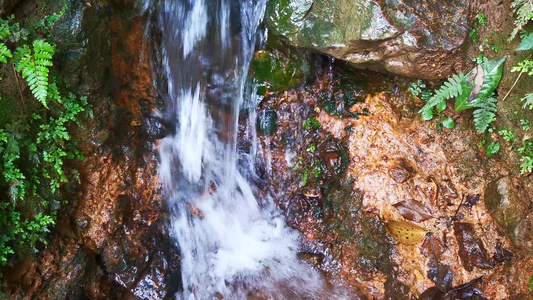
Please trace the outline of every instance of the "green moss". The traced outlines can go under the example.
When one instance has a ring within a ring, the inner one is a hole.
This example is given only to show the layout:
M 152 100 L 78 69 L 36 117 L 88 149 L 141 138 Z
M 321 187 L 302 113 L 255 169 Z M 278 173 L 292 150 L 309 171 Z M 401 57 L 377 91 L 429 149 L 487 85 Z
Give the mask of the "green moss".
M 277 50 L 269 51 L 261 50 L 256 52 L 251 65 L 251 71 L 254 79 L 263 89 L 258 92 L 261 94 L 267 90 L 273 92 L 287 90 L 299 85 L 304 79 L 309 72 L 309 66 L 304 58 L 298 57 L 297 55 L 287 56 Z

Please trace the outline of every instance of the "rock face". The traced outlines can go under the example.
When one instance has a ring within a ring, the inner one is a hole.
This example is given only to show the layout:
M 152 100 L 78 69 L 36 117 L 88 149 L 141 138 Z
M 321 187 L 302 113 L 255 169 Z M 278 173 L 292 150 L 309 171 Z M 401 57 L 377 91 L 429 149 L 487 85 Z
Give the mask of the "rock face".
M 429 79 L 444 78 L 462 69 L 463 65 L 460 48 L 467 36 L 468 28 L 467 14 L 470 1 L 461 1 L 382 0 L 378 1 L 362 0 L 349 1 L 345 0 L 271 0 L 268 4 L 265 20 L 268 26 L 274 33 L 289 41 L 292 45 L 310 49 L 347 61 L 356 66 L 408 76 Z
M 80 1 L 67 1 L 68 10 L 54 25 L 54 35 L 58 50 L 53 62 L 60 73 L 68 79 L 73 90 L 80 95 L 86 95 L 96 117 L 77 129 L 71 136 L 77 138 L 79 148 L 86 158 L 73 167 L 79 170 L 80 182 L 77 193 L 65 194 L 68 203 L 64 205 L 48 245 L 37 256 L 28 258 L 6 269 L 4 273 L 4 286 L 11 299 L 161 299 L 172 297 L 180 283 L 179 256 L 166 231 L 166 207 L 162 199 L 156 167 L 157 163 L 154 145 L 163 127 L 151 115 L 157 103 L 152 84 L 149 43 L 143 38 L 145 19 L 138 12 L 133 1 L 98 1 L 89 6 Z M 52 7 L 64 5 L 62 0 L 49 3 Z
M 487 160 L 476 146 L 476 136 L 466 128 L 472 121 L 465 117 L 455 120 L 464 130 L 439 131 L 432 123 L 416 119 L 418 107 L 407 90 L 408 82 L 399 80 L 394 83 L 380 84 L 383 74 L 362 74 L 336 63 L 313 81 L 279 96 L 271 96 L 261 103 L 260 110 L 277 111 L 278 130 L 269 137 L 260 136 L 260 153 L 266 157 L 264 171 L 271 180 L 263 183 L 264 190 L 273 192 L 290 225 L 302 232 L 306 240 L 303 251 L 322 258 L 311 262 L 319 269 L 340 274 L 362 299 L 413 299 L 425 294 L 450 292 L 468 294 L 484 291 L 489 299 L 507 299 L 528 294 L 525 283 L 532 274 L 518 275 L 517 268 L 531 268 L 530 230 L 526 229 L 532 207 L 517 201 L 511 186 L 527 199 L 531 190 L 500 179 L 508 170 L 495 160 Z M 391 221 L 407 221 L 432 232 L 414 245 L 394 240 L 385 231 L 385 225 Z M 510 202 L 520 206 L 520 215 L 511 209 Z M 375 90 L 361 88 L 371 81 Z M 318 126 L 306 126 L 313 117 Z M 509 272 L 515 283 L 504 278 Z

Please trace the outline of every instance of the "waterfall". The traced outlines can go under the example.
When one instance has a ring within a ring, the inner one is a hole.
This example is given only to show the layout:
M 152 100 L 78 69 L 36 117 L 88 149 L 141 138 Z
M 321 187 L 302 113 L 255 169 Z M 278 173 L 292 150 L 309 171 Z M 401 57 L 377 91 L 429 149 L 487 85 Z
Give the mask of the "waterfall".
M 253 56 L 257 32 L 265 10 L 266 0 L 162 0 L 159 8 L 159 24 L 162 35 L 162 71 L 166 77 L 168 100 L 164 117 L 176 125 L 175 133 L 159 141 L 160 161 L 159 172 L 170 209 L 170 232 L 180 251 L 183 289 L 177 299 L 244 299 L 252 294 L 279 299 L 333 299 L 325 294 L 325 284 L 316 270 L 296 258 L 300 237 L 298 233 L 287 226 L 281 213 L 268 196 L 257 197 L 255 188 L 247 177 L 253 167 L 238 164 L 249 163 L 255 158 L 240 159 L 237 144 L 238 119 L 241 109 L 251 100 L 245 88 L 249 66 Z M 249 116 L 255 116 L 255 111 L 250 111 Z

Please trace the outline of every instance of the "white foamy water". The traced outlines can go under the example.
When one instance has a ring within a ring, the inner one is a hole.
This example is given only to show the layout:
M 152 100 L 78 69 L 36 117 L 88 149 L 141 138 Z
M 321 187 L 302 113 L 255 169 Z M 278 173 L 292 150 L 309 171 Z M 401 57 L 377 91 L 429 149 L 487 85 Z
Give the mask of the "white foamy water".
M 257 199 L 255 187 L 238 170 L 253 170 L 254 150 L 244 159 L 240 159 L 236 144 L 238 115 L 250 95 L 245 95 L 246 76 L 254 50 L 256 33 L 264 13 L 266 0 L 162 0 L 159 17 L 162 34 L 163 70 L 167 79 L 169 100 L 164 117 L 176 123 L 176 133 L 161 140 L 159 148 L 161 160 L 159 170 L 171 212 L 171 232 L 180 250 L 183 291 L 177 299 L 212 299 L 218 295 L 226 299 L 244 299 L 252 292 L 278 299 L 332 299 L 317 271 L 299 260 L 296 255 L 300 238 L 298 233 L 286 225 L 284 218 L 268 196 Z M 238 166 L 237 161 L 247 162 L 251 166 Z M 255 124 L 254 120 L 249 120 L 247 124 Z M 253 110 L 249 115 L 255 117 Z

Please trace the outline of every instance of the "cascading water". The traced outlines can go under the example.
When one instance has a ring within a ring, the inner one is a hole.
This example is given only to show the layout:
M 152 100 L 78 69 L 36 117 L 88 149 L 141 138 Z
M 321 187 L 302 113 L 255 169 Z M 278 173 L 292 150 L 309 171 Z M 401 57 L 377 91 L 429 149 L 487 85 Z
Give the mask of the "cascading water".
M 237 165 L 240 160 L 236 145 L 238 116 L 245 99 L 245 84 L 254 49 L 256 33 L 265 9 L 266 0 L 162 0 L 159 17 L 162 34 L 163 70 L 167 78 L 169 99 L 164 117 L 176 122 L 176 133 L 161 140 L 159 146 L 161 159 L 159 172 L 167 195 L 171 212 L 171 231 L 180 249 L 183 289 L 178 299 L 210 299 L 221 296 L 225 299 L 244 299 L 252 292 L 278 299 L 327 298 L 323 281 L 315 270 L 296 258 L 299 239 L 298 233 L 286 226 L 283 218 L 269 197 L 257 200 L 254 188 L 245 177 L 242 166 Z

